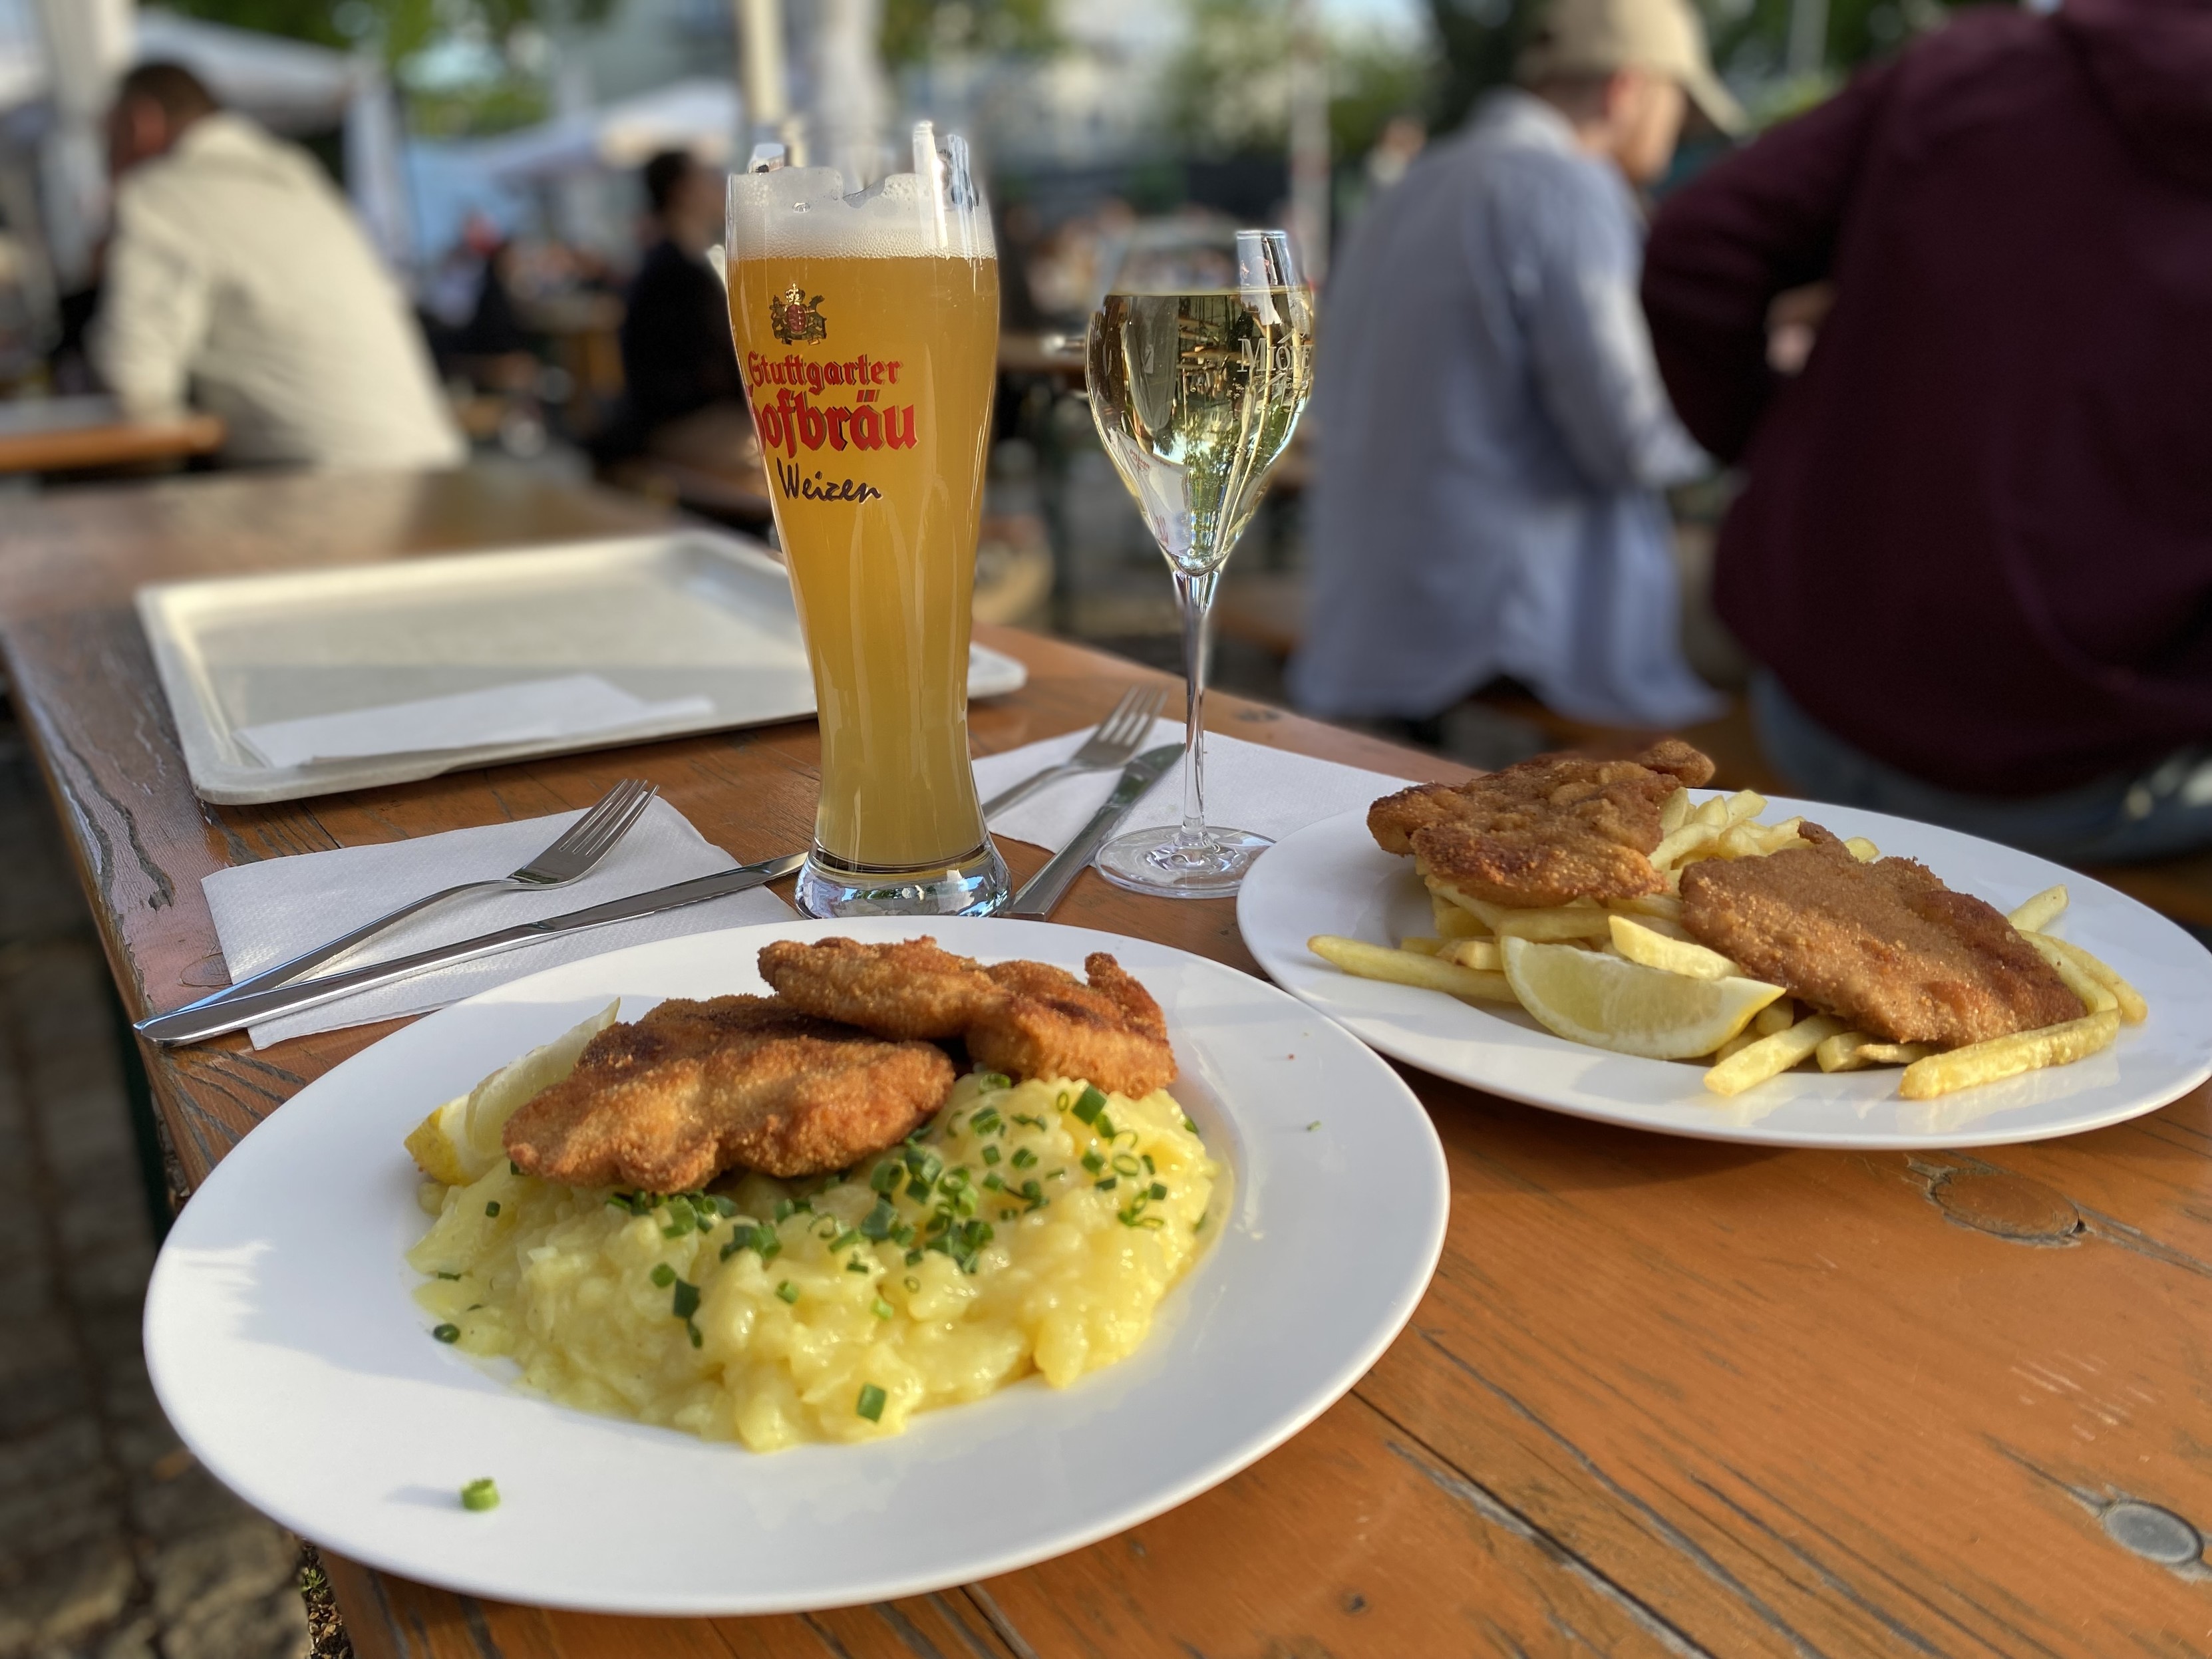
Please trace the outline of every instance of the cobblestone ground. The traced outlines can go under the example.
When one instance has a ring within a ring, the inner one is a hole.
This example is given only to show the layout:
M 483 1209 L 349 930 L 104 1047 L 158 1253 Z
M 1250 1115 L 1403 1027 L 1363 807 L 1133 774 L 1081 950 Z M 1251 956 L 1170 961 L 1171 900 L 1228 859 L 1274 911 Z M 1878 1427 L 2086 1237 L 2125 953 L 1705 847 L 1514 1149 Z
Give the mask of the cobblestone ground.
M 0 1659 L 294 1659 L 310 1651 L 293 1540 L 220 1488 L 180 1445 L 155 1404 L 139 1347 L 140 1310 L 154 1251 L 100 953 L 58 843 L 46 798 L 13 727 L 0 722 Z

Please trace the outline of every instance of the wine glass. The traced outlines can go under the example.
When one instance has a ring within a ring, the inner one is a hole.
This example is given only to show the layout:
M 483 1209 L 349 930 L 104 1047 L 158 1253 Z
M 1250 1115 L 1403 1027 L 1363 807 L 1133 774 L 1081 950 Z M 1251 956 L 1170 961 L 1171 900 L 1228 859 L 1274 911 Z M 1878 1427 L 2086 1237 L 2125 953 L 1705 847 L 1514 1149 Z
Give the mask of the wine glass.
M 1288 443 L 1311 390 L 1314 299 L 1296 272 L 1287 234 L 1278 229 L 1236 232 L 1235 287 L 1109 292 L 1090 321 L 1087 350 L 1090 406 L 1103 445 L 1171 567 L 1183 623 L 1187 700 L 1182 815 L 1180 825 L 1125 833 L 1102 848 L 1096 866 L 1106 878 L 1129 890 L 1176 897 L 1232 895 L 1269 839 L 1249 831 L 1207 825 L 1203 800 L 1203 708 L 1210 611 L 1221 568 L 1255 513 L 1270 470 Z

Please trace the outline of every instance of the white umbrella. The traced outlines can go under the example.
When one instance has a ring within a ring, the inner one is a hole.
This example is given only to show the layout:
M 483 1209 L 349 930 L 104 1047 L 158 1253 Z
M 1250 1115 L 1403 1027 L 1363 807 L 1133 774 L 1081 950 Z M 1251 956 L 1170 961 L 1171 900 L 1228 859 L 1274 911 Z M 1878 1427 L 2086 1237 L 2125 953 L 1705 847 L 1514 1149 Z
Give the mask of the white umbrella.
M 663 149 L 686 149 L 708 165 L 729 165 L 740 104 L 735 88 L 727 81 L 700 78 L 682 81 L 595 109 L 485 140 L 472 147 L 475 161 L 492 178 L 508 184 L 550 179 L 581 173 L 630 170 Z

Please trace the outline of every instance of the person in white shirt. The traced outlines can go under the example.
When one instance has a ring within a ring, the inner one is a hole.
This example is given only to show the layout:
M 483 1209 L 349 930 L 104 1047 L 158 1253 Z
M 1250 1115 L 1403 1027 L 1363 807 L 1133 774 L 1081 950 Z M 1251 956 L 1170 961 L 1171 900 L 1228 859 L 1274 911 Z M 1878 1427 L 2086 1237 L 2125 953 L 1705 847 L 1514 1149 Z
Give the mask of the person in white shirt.
M 335 468 L 438 467 L 460 464 L 466 453 L 404 293 L 384 269 L 344 200 L 311 155 L 219 105 L 191 72 L 172 64 L 139 66 L 123 79 L 109 119 L 110 161 L 118 184 L 100 304 L 88 341 L 93 365 L 130 414 L 143 416 L 173 411 L 189 398 L 227 423 L 226 460 Z

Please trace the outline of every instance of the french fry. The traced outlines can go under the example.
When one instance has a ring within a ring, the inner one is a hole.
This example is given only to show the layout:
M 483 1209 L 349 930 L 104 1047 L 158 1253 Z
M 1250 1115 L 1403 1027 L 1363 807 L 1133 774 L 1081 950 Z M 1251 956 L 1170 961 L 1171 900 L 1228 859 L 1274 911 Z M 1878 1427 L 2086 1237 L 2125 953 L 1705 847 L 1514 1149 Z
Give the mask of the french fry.
M 1845 848 L 1855 859 L 1863 863 L 1873 862 L 1881 856 L 1878 848 L 1871 840 L 1862 836 L 1850 838 L 1844 842 Z
M 1490 936 L 1489 926 L 1473 913 L 1439 895 L 1431 893 L 1432 913 L 1438 937 L 1446 940 L 1466 938 L 1486 938 Z
M 1657 893 L 1608 902 L 1608 908 L 1619 912 L 1624 912 L 1641 916 L 1651 916 L 1673 921 L 1680 920 L 1683 906 L 1678 896 L 1663 893 Z
M 1642 965 L 1694 978 L 1714 980 L 1744 976 L 1741 969 L 1733 960 L 1694 942 L 1662 934 L 1649 924 L 1615 915 L 1609 920 L 1612 944 L 1621 956 Z
M 1353 976 L 1416 986 L 1472 1000 L 1518 1002 L 1503 973 L 1478 972 L 1438 958 L 1335 936 L 1318 935 L 1309 939 L 1309 950 Z
M 1760 1012 L 1754 1018 L 1753 1029 L 1758 1036 L 1768 1036 L 1790 1029 L 1796 1021 L 1798 1015 L 1796 1006 L 1792 998 L 1784 997 Z
M 2120 1018 L 2115 1007 L 2059 1024 L 1982 1042 L 1920 1059 L 1905 1067 L 1899 1091 L 1905 1099 L 1922 1100 L 2044 1067 L 2072 1063 L 2110 1046 L 2117 1036 Z
M 1693 818 L 1680 829 L 1664 836 L 1649 856 L 1655 869 L 1664 871 L 1675 863 L 1686 854 L 1703 848 L 1717 839 L 1720 830 L 1718 826 L 1698 818 Z M 1706 805 L 1725 805 L 1717 799 Z
M 2148 1016 L 2148 1005 L 2138 991 L 2114 969 L 2091 953 L 2074 943 L 2039 933 L 2027 935 L 2040 949 L 2046 945 L 2055 948 L 2086 974 L 2112 993 L 2116 1000 L 2121 1021 L 2125 1024 L 2141 1024 Z
M 1759 1035 L 1749 1028 L 1723 1043 L 1714 1056 L 1716 1063 L 1728 1060 L 1759 1040 Z
M 2033 932 L 2022 935 L 2045 958 L 2082 1003 L 2085 1013 L 2093 1014 L 2118 1009 L 2117 994 L 2059 949 L 2057 942 Z
M 1704 1076 L 1705 1087 L 1716 1094 L 1730 1097 L 1778 1075 L 1814 1054 L 1822 1041 L 1844 1030 L 1840 1021 L 1827 1016 L 1811 1016 L 1784 1030 L 1762 1038 L 1709 1069 Z
M 1661 828 L 1662 835 L 1668 834 L 1680 828 L 1687 819 L 1694 805 L 1687 790 L 1679 787 L 1661 805 Z
M 1432 937 L 1413 936 L 1400 939 L 1398 948 L 1402 951 L 1426 956 L 1436 957 L 1443 954 L 1447 941 Z
M 1908 1066 L 1936 1052 L 1935 1045 L 1922 1042 L 1886 1043 L 1870 1042 L 1863 1043 L 1858 1052 L 1860 1059 L 1868 1064 Z
M 2069 890 L 2061 883 L 2033 895 L 2008 914 L 2008 919 L 2015 929 L 2025 934 L 2040 932 L 2066 909 L 2069 902 Z
M 1448 942 L 1437 954 L 1440 958 L 1474 970 L 1490 972 L 1502 972 L 1501 945 L 1496 939 L 1464 939 Z
M 1823 1039 L 1816 1047 L 1814 1057 L 1820 1070 L 1824 1073 L 1856 1069 L 1866 1063 L 1860 1056 L 1860 1052 L 1869 1041 L 1867 1034 L 1852 1029 Z
M 1741 824 L 1757 818 L 1768 805 L 1766 799 L 1756 791 L 1747 788 L 1737 792 L 1727 798 L 1725 820 L 1728 825 Z
M 1609 938 L 1613 918 L 1605 910 L 1593 907 L 1570 906 L 1504 913 L 1494 925 L 1498 939 L 1520 938 L 1540 942 L 1561 942 L 1582 939 L 1604 939 Z
M 1729 797 L 1715 796 L 1699 805 L 1687 822 L 1705 825 L 1717 830 L 1726 827 L 1733 821 L 1729 811 Z

